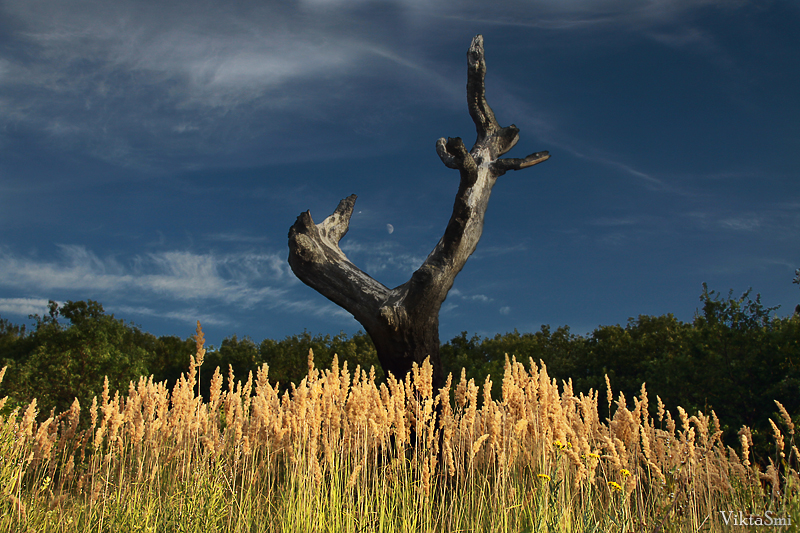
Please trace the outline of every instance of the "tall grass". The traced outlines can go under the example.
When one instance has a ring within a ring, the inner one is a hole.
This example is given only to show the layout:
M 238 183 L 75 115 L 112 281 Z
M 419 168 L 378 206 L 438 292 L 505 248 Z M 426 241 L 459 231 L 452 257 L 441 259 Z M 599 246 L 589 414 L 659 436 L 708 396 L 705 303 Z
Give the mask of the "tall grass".
M 76 401 L 70 410 L 37 422 L 36 401 L 0 420 L 0 530 L 5 531 L 72 532 L 115 531 L 148 532 L 183 531 L 269 532 L 366 531 L 641 531 L 656 532 L 741 530 L 733 520 L 781 519 L 774 531 L 791 530 L 800 520 L 798 454 L 791 417 L 778 405 L 785 434 L 773 423 L 777 451 L 767 465 L 755 465 L 749 453 L 751 433 L 743 427 L 738 451 L 723 445 L 715 413 L 690 415 L 678 407 L 676 420 L 657 399 L 657 416 L 651 417 L 646 389 L 629 401 L 621 394 L 614 400 L 611 390 L 574 395 L 570 381 L 560 386 L 548 377 L 546 365 L 506 360 L 501 399 L 492 399 L 490 378 L 479 387 L 462 372 L 459 382 L 434 391 L 428 361 L 401 382 L 391 377 L 378 388 L 372 370 L 349 369 L 334 359 L 331 369 L 316 369 L 310 352 L 307 377 L 283 396 L 269 383 L 267 364 L 243 383 L 215 369 L 209 398 L 198 397 L 198 374 L 205 352 L 199 323 L 197 354 L 190 357 L 189 371 L 171 389 L 146 377 L 131 385 L 125 395 L 105 389 L 86 411 Z M 599 401 L 617 405 L 611 420 L 599 420 Z

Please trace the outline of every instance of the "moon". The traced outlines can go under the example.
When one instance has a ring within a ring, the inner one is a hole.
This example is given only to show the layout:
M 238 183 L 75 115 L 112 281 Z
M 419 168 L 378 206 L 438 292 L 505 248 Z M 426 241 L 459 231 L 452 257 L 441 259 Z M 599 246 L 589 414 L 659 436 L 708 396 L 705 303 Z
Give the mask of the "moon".
M 394 226 L 392 224 L 388 224 L 387 223 L 386 228 L 389 234 L 392 234 L 394 230 Z

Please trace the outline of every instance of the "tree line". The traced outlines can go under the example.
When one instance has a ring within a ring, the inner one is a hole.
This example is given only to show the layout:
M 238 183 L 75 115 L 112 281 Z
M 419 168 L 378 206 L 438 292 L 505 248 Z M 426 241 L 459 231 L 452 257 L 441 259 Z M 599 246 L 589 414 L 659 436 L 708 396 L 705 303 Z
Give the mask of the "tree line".
M 502 398 L 501 384 L 507 355 L 527 364 L 529 360 L 547 365 L 548 374 L 560 383 L 571 379 L 574 392 L 600 391 L 599 407 L 607 413 L 605 376 L 609 378 L 616 400 L 620 391 L 630 402 L 645 383 L 652 408 L 657 394 L 674 415 L 677 405 L 689 411 L 715 412 L 722 423 L 726 445 L 736 445 L 738 429 L 747 424 L 752 429 L 757 449 L 766 455 L 772 431 L 767 418 L 779 419 L 774 399 L 782 403 L 800 425 L 800 315 L 781 318 L 774 315 L 775 307 L 766 307 L 748 291 L 739 298 L 710 291 L 704 283 L 700 298 L 702 305 L 691 322 L 678 321 L 673 315 L 631 317 L 625 325 L 600 326 L 587 336 L 574 335 L 566 325 L 553 329 L 545 324 L 535 333 L 512 332 L 483 338 L 463 332 L 440 347 L 443 368 L 457 381 L 462 369 L 481 386 L 490 375 L 493 398 Z M 9 367 L 0 386 L 0 397 L 8 396 L 4 414 L 36 398 L 41 418 L 68 409 L 76 397 L 83 408 L 88 408 L 94 396 L 101 393 L 106 376 L 111 390 L 125 394 L 131 383 L 146 375 L 171 387 L 188 367 L 189 356 L 195 352 L 195 337 L 155 336 L 106 312 L 100 302 L 68 301 L 62 305 L 50 301 L 47 316 L 31 315 L 32 329 L 0 317 L 0 365 Z M 374 366 L 376 382 L 386 381 L 372 341 L 367 334 L 312 335 L 307 331 L 278 340 L 266 339 L 259 343 L 232 335 L 207 351 L 200 375 L 201 393 L 207 397 L 213 371 L 218 366 L 226 377 L 230 366 L 238 379 L 243 379 L 267 362 L 270 382 L 287 391 L 306 376 L 308 351 L 312 348 L 317 368 L 329 367 L 335 354 L 353 370 L 357 365 L 367 372 Z

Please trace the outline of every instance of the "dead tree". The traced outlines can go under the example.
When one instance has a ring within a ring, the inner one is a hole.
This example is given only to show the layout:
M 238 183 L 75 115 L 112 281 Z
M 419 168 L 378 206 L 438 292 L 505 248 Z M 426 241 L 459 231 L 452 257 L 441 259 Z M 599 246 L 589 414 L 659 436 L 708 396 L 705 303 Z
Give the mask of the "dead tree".
M 482 35 L 473 39 L 467 55 L 468 61 L 467 97 L 469 112 L 476 126 L 477 138 L 471 150 L 467 150 L 461 138 L 438 139 L 435 149 L 446 167 L 460 171 L 460 182 L 451 217 L 443 236 L 421 266 L 407 282 L 393 289 L 388 288 L 355 266 L 343 253 L 338 244 L 347 232 L 357 195 L 352 195 L 342 200 L 332 215 L 319 224 L 315 224 L 309 211 L 300 214 L 289 232 L 289 265 L 300 280 L 352 314 L 373 340 L 379 361 L 385 371 L 402 380 L 415 362 L 421 364 L 429 355 L 434 371 L 434 387 L 441 387 L 445 380 L 439 352 L 440 345 L 438 329 L 440 308 L 459 273 L 478 244 L 491 191 L 498 177 L 509 171 L 530 167 L 548 159 L 547 151 L 534 153 L 524 158 L 500 158 L 518 142 L 519 132 L 517 126 L 500 127 L 485 98 L 484 81 L 486 70 Z

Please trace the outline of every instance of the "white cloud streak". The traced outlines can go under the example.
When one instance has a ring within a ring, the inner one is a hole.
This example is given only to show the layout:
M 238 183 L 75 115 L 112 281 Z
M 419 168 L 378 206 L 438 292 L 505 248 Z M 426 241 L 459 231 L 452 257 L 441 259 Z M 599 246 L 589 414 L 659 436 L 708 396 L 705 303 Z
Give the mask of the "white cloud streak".
M 119 305 L 113 308 L 114 313 L 123 313 L 127 315 L 134 315 L 168 319 L 191 324 L 200 321 L 202 325 L 223 326 L 231 325 L 232 321 L 218 318 L 220 317 L 207 314 L 196 308 L 189 308 L 181 310 L 163 312 L 148 307 L 140 306 Z
M 20 315 L 25 316 L 37 314 L 43 316 L 47 314 L 49 300 L 38 298 L 0 298 L 0 315 Z
M 482 303 L 489 303 L 495 300 L 483 294 L 465 294 L 460 290 L 456 288 L 452 288 L 448 294 L 448 298 L 458 298 L 462 300 L 470 301 L 474 301 Z
M 430 87 L 453 92 L 460 86 L 412 56 L 381 42 L 363 9 L 346 6 L 297 5 L 280 2 L 226 3 L 211 1 L 190 2 L 88 1 L 67 4 L 52 0 L 12 0 L 0 6 L 0 16 L 13 22 L 12 43 L 0 64 L 0 125 L 23 125 L 48 135 L 50 143 L 68 149 L 88 150 L 94 156 L 117 164 L 147 168 L 182 155 L 227 153 L 268 132 L 282 132 L 300 119 L 334 121 L 342 106 L 329 105 L 336 101 L 363 100 L 353 91 L 354 77 L 379 68 L 402 71 L 422 80 L 422 91 L 430 94 Z M 275 141 L 284 144 L 301 141 L 298 137 L 282 135 Z
M 387 271 L 401 273 L 410 275 L 422 265 L 427 256 L 424 256 L 406 252 L 397 252 L 400 247 L 397 243 L 391 241 L 385 242 L 364 244 L 354 239 L 350 239 L 340 244 L 341 249 L 350 257 L 353 262 L 370 274 L 376 274 Z
M 91 298 L 107 297 L 148 300 L 158 296 L 177 305 L 187 302 L 201 302 L 247 309 L 257 306 L 272 309 L 285 309 L 291 312 L 336 315 L 332 307 L 293 297 L 290 290 L 297 282 L 282 257 L 271 253 L 200 254 L 184 251 L 174 251 L 135 256 L 126 264 L 115 257 L 101 258 L 83 246 L 60 245 L 60 259 L 47 261 L 16 255 L 6 248 L 0 248 L 0 286 L 29 294 L 76 292 L 91 294 Z M 34 297 L 3 300 L 4 308 L 9 312 L 26 314 L 28 310 L 40 307 L 46 300 Z M 176 318 L 192 315 L 197 319 L 197 313 L 193 310 L 187 311 L 159 311 L 161 317 Z M 148 307 L 129 305 L 125 309 L 133 309 L 145 315 L 157 313 Z
M 572 0 L 540 0 L 534 3 L 524 0 L 488 4 L 475 0 L 466 5 L 461 4 L 457 13 L 447 15 L 452 18 L 506 26 L 519 26 L 555 30 L 579 30 L 604 27 L 633 31 L 645 31 L 655 26 L 659 26 L 686 18 L 687 13 L 701 8 L 716 7 L 722 9 L 737 9 L 752 0 Z

